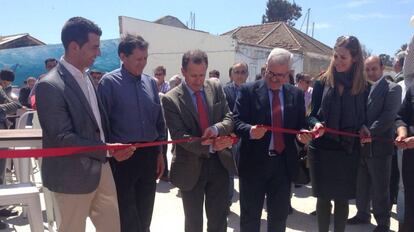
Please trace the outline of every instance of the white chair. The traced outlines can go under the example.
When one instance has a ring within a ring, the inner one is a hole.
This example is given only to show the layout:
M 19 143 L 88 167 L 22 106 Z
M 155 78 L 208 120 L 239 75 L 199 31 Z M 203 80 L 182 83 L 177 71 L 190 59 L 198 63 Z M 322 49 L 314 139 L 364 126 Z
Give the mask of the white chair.
M 54 231 L 54 222 L 59 222 L 59 216 L 57 210 L 53 210 L 56 208 L 52 194 L 47 188 L 43 186 L 42 189 L 45 202 L 46 211 L 48 226 L 49 231 Z M 30 158 L 21 158 L 17 159 L 13 159 L 16 167 L 17 178 L 21 183 L 25 183 L 30 182 L 30 175 L 32 176 L 32 180 L 34 180 L 33 172 L 29 171 L 33 169 L 31 165 Z M 16 128 L 19 129 L 24 129 L 28 128 L 39 129 L 41 128 L 38 117 L 37 111 L 27 111 L 21 115 L 17 123 Z M 28 126 L 27 122 L 29 115 L 33 115 L 32 122 L 32 126 Z M 41 168 L 42 158 L 38 158 L 38 164 L 40 170 Z
M 40 202 L 40 197 L 38 189 L 34 186 L 28 183 L 21 183 L 23 184 L 18 184 L 2 185 L 0 188 L 0 205 L 14 205 L 19 204 L 27 206 L 28 219 L 30 224 L 30 231 L 35 232 L 43 232 L 44 230 L 42 214 Z

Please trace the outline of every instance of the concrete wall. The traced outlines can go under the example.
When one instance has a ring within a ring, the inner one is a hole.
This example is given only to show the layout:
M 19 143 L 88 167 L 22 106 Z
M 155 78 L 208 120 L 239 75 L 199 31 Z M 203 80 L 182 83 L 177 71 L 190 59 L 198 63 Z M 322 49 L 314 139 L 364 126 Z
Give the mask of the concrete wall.
M 314 77 L 318 76 L 321 72 L 326 70 L 328 67 L 330 63 L 330 57 L 328 56 L 324 56 L 319 54 L 311 53 L 307 53 L 304 57 L 303 72 L 308 74 Z
M 234 63 L 236 42 L 228 36 L 216 36 L 203 32 L 173 27 L 145 21 L 123 16 L 119 16 L 120 28 L 120 34 L 124 35 L 128 33 L 141 35 L 145 40 L 149 42 L 149 53 L 148 62 L 144 72 L 153 76 L 153 71 L 156 66 L 163 65 L 167 70 L 166 80 L 175 74 L 181 74 L 181 63 L 182 55 L 187 51 L 193 49 L 201 49 L 207 53 L 209 60 L 209 66 L 207 72 L 213 69 L 219 70 L 221 75 L 221 82 L 225 84 L 228 80 L 228 68 Z

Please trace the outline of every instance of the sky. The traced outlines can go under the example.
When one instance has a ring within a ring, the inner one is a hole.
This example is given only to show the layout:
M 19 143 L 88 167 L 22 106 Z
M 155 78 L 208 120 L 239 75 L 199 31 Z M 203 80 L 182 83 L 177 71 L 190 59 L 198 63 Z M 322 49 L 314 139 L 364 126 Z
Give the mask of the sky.
M 171 15 L 176 17 L 184 23 L 189 22 L 191 12 L 195 13 L 195 29 L 201 30 L 217 35 L 224 33 L 240 26 L 260 24 L 262 16 L 265 12 L 267 0 L 209 0 L 205 1 L 167 0 L 150 0 L 146 1 L 132 0 L 43 0 L 0 0 L 0 6 L 2 10 L 0 14 L 0 35 L 9 35 L 23 33 L 28 33 L 34 37 L 48 44 L 60 43 L 60 31 L 65 21 L 74 16 L 81 16 L 92 20 L 101 27 L 103 32 L 102 39 L 110 39 L 119 38 L 119 27 L 118 16 L 126 16 L 149 21 L 153 21 L 166 15 Z M 414 0 L 295 0 L 296 4 L 302 7 L 302 17 L 297 20 L 295 27 L 300 29 L 303 24 L 302 31 L 306 32 L 306 23 L 303 18 L 310 7 L 309 30 L 311 35 L 313 21 L 315 23 L 314 32 L 314 37 L 329 46 L 333 47 L 337 37 L 344 35 L 355 35 L 370 52 L 378 55 L 384 53 L 393 56 L 403 43 L 407 43 L 414 33 L 414 28 L 410 26 L 409 21 L 414 12 Z

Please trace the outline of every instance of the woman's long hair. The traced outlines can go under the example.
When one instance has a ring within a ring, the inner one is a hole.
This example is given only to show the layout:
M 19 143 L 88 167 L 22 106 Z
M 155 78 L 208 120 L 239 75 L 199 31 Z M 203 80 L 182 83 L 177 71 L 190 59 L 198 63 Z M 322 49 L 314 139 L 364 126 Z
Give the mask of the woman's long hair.
M 334 49 L 341 47 L 346 48 L 350 53 L 352 57 L 354 62 L 351 68 L 351 74 L 353 78 L 351 93 L 352 95 L 356 95 L 361 93 L 365 90 L 367 83 L 366 78 L 364 74 L 362 49 L 359 42 L 357 38 L 353 36 L 340 36 L 336 41 Z M 334 87 L 334 73 L 335 69 L 333 56 L 332 56 L 330 64 L 326 72 L 322 75 L 320 79 L 327 84 L 332 87 Z

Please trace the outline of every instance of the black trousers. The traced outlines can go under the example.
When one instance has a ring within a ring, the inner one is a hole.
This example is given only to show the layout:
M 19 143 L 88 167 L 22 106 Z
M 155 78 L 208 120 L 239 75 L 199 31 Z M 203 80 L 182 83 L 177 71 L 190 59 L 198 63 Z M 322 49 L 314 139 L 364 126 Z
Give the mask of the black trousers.
M 316 209 L 317 213 L 318 229 L 319 232 L 328 232 L 329 230 L 331 213 L 332 203 L 331 205 L 331 199 L 317 198 L 317 202 Z M 346 221 L 348 216 L 349 209 L 349 205 L 348 200 L 340 199 L 332 199 L 334 202 L 334 232 L 345 232 Z
M 181 191 L 185 217 L 185 232 L 203 232 L 203 206 L 205 201 L 205 207 L 207 219 L 207 232 L 223 232 L 227 231 L 227 213 L 228 203 L 229 175 L 227 171 L 221 163 L 217 155 L 212 155 L 212 157 L 208 159 L 203 159 L 203 161 L 199 179 L 194 188 L 188 191 Z
M 156 169 L 157 157 L 159 153 L 158 149 L 153 147 L 137 149 L 132 157 L 127 160 L 120 162 L 118 162 L 113 159 L 111 161 L 111 165 L 117 190 L 118 201 L 120 214 L 121 228 L 121 232 L 149 232 L 152 217 L 156 187 Z
M 377 157 L 360 156 L 360 163 L 358 169 L 356 199 L 356 204 L 358 211 L 357 216 L 362 219 L 369 219 L 371 214 L 370 211 L 372 200 L 372 205 L 373 213 L 378 225 L 390 226 L 390 187 L 389 189 L 390 184 L 392 157 L 390 154 L 389 156 Z
M 268 216 L 267 221 L 267 231 L 276 232 L 284 232 L 286 228 L 286 222 L 289 210 L 290 196 L 291 188 L 287 170 L 286 159 L 283 155 L 281 156 L 269 157 L 269 161 L 263 169 L 265 174 L 253 176 L 246 175 L 239 178 L 240 184 L 240 205 L 241 209 L 240 224 L 240 232 L 259 232 L 264 199 L 266 198 Z
M 402 168 L 403 182 L 405 190 L 404 194 L 405 200 L 405 205 L 404 203 L 405 208 L 404 223 L 403 227 L 401 231 L 404 232 L 410 232 L 414 231 L 414 149 L 407 149 L 409 150 L 404 150 L 402 164 Z

